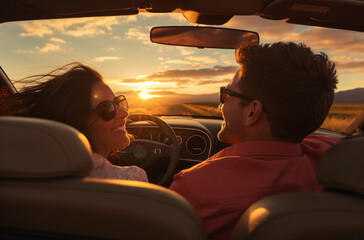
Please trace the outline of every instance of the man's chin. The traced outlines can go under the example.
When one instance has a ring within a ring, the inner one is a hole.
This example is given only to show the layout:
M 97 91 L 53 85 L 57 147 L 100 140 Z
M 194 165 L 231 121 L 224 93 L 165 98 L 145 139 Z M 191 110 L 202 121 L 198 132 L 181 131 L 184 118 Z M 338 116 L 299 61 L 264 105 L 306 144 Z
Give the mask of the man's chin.
M 226 142 L 227 138 L 226 140 L 226 130 L 225 132 L 223 127 L 218 133 L 217 136 L 218 140 L 220 140 L 222 142 Z
M 217 136 L 218 140 L 225 143 L 232 145 L 233 145 L 241 142 L 243 142 L 233 138 L 231 134 L 230 135 L 226 128 L 222 128 L 218 133 Z

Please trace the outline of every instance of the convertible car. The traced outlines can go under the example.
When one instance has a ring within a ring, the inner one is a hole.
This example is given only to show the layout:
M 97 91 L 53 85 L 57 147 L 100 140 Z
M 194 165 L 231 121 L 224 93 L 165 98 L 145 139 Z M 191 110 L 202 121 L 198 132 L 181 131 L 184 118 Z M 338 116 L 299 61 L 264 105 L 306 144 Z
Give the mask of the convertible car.
M 119 157 L 112 163 L 118 165 L 138 165 L 146 170 L 151 183 L 115 180 L 100 180 L 86 177 L 91 168 L 90 147 L 83 135 L 67 125 L 41 119 L 0 116 L 0 239 L 207 239 L 202 223 L 195 211 L 184 198 L 167 189 L 175 173 L 199 163 L 230 145 L 217 140 L 217 135 L 223 121 L 219 108 L 219 88 L 227 84 L 239 67 L 234 61 L 234 50 L 240 43 L 253 44 L 281 41 L 304 42 L 316 51 L 324 51 L 337 63 L 339 82 L 337 96 L 351 96 L 334 104 L 324 124 L 312 134 L 331 135 L 344 141 L 333 148 L 321 160 L 318 177 L 325 190 L 319 193 L 288 193 L 263 199 L 252 205 L 241 218 L 231 239 L 364 239 L 364 164 L 362 160 L 364 141 L 360 138 L 345 140 L 351 132 L 344 130 L 364 108 L 360 96 L 364 80 L 364 19 L 364 1 L 358 0 L 239 0 L 216 1 L 148 0 L 58 1 L 50 0 L 0 0 L 0 94 L 4 96 L 13 94 L 27 85 L 25 77 L 46 73 L 71 62 L 81 62 L 97 69 L 114 92 L 125 95 L 130 103 L 127 130 L 134 138 L 129 147 L 119 150 Z

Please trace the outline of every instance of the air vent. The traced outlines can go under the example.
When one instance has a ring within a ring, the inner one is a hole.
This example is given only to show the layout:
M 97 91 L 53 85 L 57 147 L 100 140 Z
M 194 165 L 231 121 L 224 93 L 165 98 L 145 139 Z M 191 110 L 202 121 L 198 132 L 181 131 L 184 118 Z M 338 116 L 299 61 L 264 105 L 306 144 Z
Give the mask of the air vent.
M 205 152 L 207 148 L 207 144 L 206 139 L 199 135 L 193 135 L 189 137 L 186 142 L 186 149 L 188 153 L 195 156 L 199 156 L 203 154 Z

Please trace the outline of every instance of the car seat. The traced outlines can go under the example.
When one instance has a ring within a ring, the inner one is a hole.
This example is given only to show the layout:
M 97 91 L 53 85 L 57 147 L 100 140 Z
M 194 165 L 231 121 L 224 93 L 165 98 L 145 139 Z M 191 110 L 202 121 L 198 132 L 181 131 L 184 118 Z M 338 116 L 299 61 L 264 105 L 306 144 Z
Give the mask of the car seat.
M 91 149 L 86 137 L 71 127 L 57 122 L 32 118 L 12 117 L 0 117 L 0 239 L 135 239 L 175 239 L 207 239 L 202 224 L 197 214 L 189 203 L 179 195 L 165 188 L 152 184 L 133 181 L 100 179 L 86 177 L 92 166 Z
M 231 240 L 258 240 L 262 239 L 299 240 L 307 239 L 314 240 L 318 239 L 345 240 L 364 239 L 364 138 L 354 138 L 356 139 L 345 140 L 328 150 L 320 161 L 318 171 L 318 180 L 324 187 L 324 192 L 302 192 L 281 194 L 265 198 L 250 206 L 247 210 L 241 217 L 234 230 L 232 235 Z

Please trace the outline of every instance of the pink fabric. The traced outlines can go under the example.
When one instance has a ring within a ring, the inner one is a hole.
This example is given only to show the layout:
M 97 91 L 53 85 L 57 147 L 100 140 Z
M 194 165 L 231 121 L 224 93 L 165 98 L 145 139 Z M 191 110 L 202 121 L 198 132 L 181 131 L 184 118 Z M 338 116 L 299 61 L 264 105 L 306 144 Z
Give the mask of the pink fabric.
M 253 203 L 266 196 L 284 192 L 303 191 L 319 191 L 323 189 L 316 180 L 316 174 L 318 163 L 321 157 L 332 145 L 337 144 L 340 140 L 326 136 L 316 136 L 312 135 L 303 140 L 302 143 L 297 143 L 266 141 L 245 142 L 231 146 L 219 152 L 205 161 L 189 169 L 182 171 L 174 176 L 174 181 L 170 188 L 185 197 L 194 207 L 202 219 L 209 238 L 214 240 L 223 239 L 229 239 L 234 227 L 242 213 Z
M 113 165 L 105 158 L 101 155 L 97 153 L 93 153 L 92 158 L 93 163 L 93 167 L 89 175 L 90 177 L 99 178 L 117 179 L 126 180 L 132 180 L 139 181 L 148 182 L 148 180 L 146 172 L 142 169 L 136 166 L 121 167 Z

